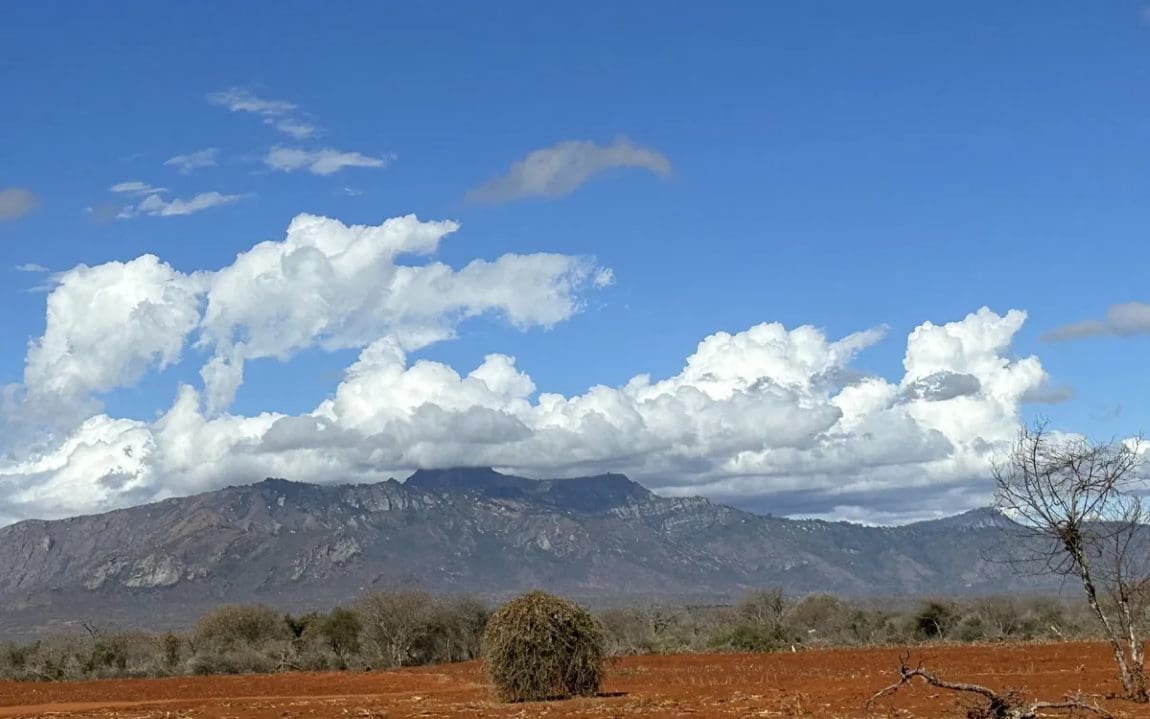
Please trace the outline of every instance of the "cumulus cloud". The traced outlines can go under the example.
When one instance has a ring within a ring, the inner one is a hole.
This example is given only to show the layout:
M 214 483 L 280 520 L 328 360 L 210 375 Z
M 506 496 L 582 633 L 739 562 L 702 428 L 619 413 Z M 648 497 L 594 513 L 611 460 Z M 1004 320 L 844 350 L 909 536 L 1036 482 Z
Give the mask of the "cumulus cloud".
M 57 275 L 47 302 L 46 332 L 29 346 L 22 388 L 4 402 L 9 415 L 17 405 L 25 424 L 49 427 L 59 436 L 59 427 L 98 410 L 98 395 L 137 383 L 143 375 L 178 363 L 190 342 L 209 355 L 201 370 L 207 417 L 226 408 L 242 382 L 245 360 L 261 357 L 287 359 L 303 349 L 318 347 L 330 350 L 363 347 L 384 337 L 408 351 L 451 336 L 461 320 L 485 313 L 501 315 L 517 327 L 550 326 L 576 313 L 582 304 L 579 295 L 599 268 L 588 259 L 551 254 L 505 255 L 492 261 L 476 260 L 457 270 L 439 262 L 415 263 L 403 260 L 435 252 L 441 240 L 459 227 L 454 221 L 424 222 L 412 216 L 394 218 L 376 226 L 349 226 L 323 217 L 301 215 L 293 220 L 283 241 L 260 243 L 220 270 L 183 274 L 153 255 L 90 267 L 83 265 Z
M 1025 312 L 982 309 L 954 322 L 922 324 L 907 335 L 902 376 L 893 380 L 861 373 L 852 367 L 856 355 L 886 338 L 880 326 L 833 339 L 814 326 L 785 327 L 771 322 L 703 338 L 676 374 L 658 379 L 642 374 L 619 386 L 596 385 L 571 396 L 545 391 L 513 357 L 493 352 L 469 372 L 410 355 L 413 350 L 449 337 L 462 318 L 493 311 L 517 326 L 550 326 L 571 316 L 605 270 L 584 259 L 555 255 L 511 255 L 454 269 L 436 262 L 413 262 L 433 252 L 458 226 L 400 216 L 376 226 L 348 226 L 331 219 L 301 214 L 281 241 L 260 243 L 221 270 L 185 276 L 154 258 L 73 271 L 50 298 L 50 328 L 29 353 L 26 392 L 80 396 L 133 382 L 144 371 L 172 364 L 189 341 L 207 352 L 202 389 L 181 384 L 171 407 L 156 421 L 122 420 L 96 411 L 34 452 L 0 464 L 0 479 L 12 516 L 59 516 L 276 476 L 316 482 L 375 481 L 423 467 L 487 465 L 532 476 L 564 476 L 620 470 L 669 495 L 701 494 L 767 511 L 897 521 L 964 509 L 988 502 L 987 462 L 1014 440 L 1021 402 L 1050 382 L 1037 357 L 1013 357 L 1011 342 L 1026 320 Z M 239 416 L 225 410 L 250 358 L 289 357 L 308 347 L 360 349 L 330 396 L 306 413 Z M 91 315 L 130 328 L 124 337 L 82 324 Z
M 303 169 L 313 174 L 327 176 L 349 167 L 385 168 L 393 158 L 368 156 L 358 152 L 341 151 L 330 148 L 315 150 L 306 150 L 295 148 L 276 147 L 269 151 L 264 159 L 265 164 L 273 169 L 285 172 L 292 172 Z
M 38 206 L 39 200 L 36 194 L 25 188 L 11 187 L 9 188 L 0 188 L 0 221 L 15 220 L 26 215 Z
M 318 134 L 318 128 L 299 117 L 299 107 L 293 103 L 282 100 L 274 100 L 259 97 L 245 88 L 234 87 L 226 90 L 210 93 L 207 97 L 209 103 L 223 107 L 233 112 L 243 112 L 258 115 L 268 125 L 296 139 L 304 139 Z
M 165 161 L 164 165 L 174 168 L 182 174 L 188 174 L 197 169 L 216 166 L 219 152 L 219 148 L 207 148 L 196 152 L 174 156 Z
M 549 326 L 568 318 L 579 309 L 577 293 L 596 269 L 590 261 L 556 254 L 505 255 L 493 261 L 476 260 L 457 270 L 437 261 L 419 265 L 398 263 L 399 257 L 431 254 L 443 238 L 459 228 L 453 221 L 424 222 L 412 215 L 390 219 L 378 226 L 347 226 L 334 219 L 302 214 L 291 222 L 284 242 L 259 244 L 211 277 L 201 343 L 215 346 L 216 353 L 203 372 L 211 408 L 225 408 L 238 384 L 244 360 L 261 357 L 287 358 L 307 347 L 318 346 L 328 350 L 362 347 L 384 335 L 410 350 L 450 337 L 458 320 L 488 312 L 501 314 L 518 327 Z
M 615 168 L 630 167 L 642 168 L 664 178 L 671 174 L 671 163 L 665 156 L 651 149 L 638 146 L 624 138 L 605 146 L 589 141 L 576 140 L 561 142 L 554 146 L 533 151 L 524 158 L 514 163 L 505 174 L 492 178 L 467 193 L 466 199 L 471 202 L 484 203 L 501 203 L 535 196 L 556 197 L 570 194 L 596 175 Z
M 953 399 L 957 397 L 975 395 L 982 388 L 979 380 L 975 375 L 958 373 L 951 371 L 940 371 L 914 381 L 904 387 L 901 393 L 902 398 L 910 400 L 920 400 L 937 401 Z
M 179 358 L 186 336 L 199 323 L 200 279 L 181 274 L 151 254 L 126 262 L 111 262 L 92 267 L 82 265 L 59 274 L 47 301 L 45 334 L 30 344 L 25 365 L 24 382 L 32 404 L 62 403 L 67 406 L 83 405 L 91 395 L 136 383 L 148 369 L 167 367 Z
M 1088 320 L 1063 326 L 1042 335 L 1044 340 L 1054 342 L 1067 341 L 1091 337 L 1106 336 L 1118 336 L 1123 337 L 1150 333 L 1150 304 L 1131 302 L 1109 306 L 1104 319 Z

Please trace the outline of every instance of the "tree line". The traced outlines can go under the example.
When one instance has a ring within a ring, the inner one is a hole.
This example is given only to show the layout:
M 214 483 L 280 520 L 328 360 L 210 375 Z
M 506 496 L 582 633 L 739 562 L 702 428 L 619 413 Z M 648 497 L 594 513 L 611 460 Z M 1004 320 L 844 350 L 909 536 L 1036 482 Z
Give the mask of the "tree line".
M 0 679 L 49 681 L 100 678 L 344 670 L 361 671 L 472 660 L 481 656 L 483 634 L 493 610 L 486 602 L 471 596 L 440 597 L 416 590 L 371 593 L 351 605 L 322 612 L 289 615 L 260 604 L 224 606 L 204 615 L 187 631 L 160 633 L 112 630 L 89 622 L 81 631 L 45 637 L 25 643 L 0 643 Z M 1042 597 L 1024 598 L 1005 596 L 958 600 L 897 601 L 851 600 L 823 593 L 790 598 L 780 588 L 751 591 L 733 605 L 696 606 L 650 605 L 603 609 L 596 613 L 609 655 L 664 653 L 797 651 L 812 647 L 904 645 L 932 642 L 1028 641 L 1099 638 L 1100 634 L 1088 605 Z

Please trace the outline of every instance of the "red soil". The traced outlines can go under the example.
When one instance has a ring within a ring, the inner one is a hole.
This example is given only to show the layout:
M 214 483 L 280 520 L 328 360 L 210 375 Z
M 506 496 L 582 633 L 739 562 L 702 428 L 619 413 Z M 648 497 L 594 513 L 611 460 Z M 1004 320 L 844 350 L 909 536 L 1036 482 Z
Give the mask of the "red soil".
M 364 674 L 340 673 L 97 681 L 77 683 L 0 683 L 0 718 L 61 716 L 127 719 L 301 719 L 305 717 L 340 717 L 366 719 L 414 717 L 792 717 L 963 717 L 965 698 L 917 684 L 877 703 L 869 713 L 863 708 L 868 696 L 895 681 L 900 649 L 810 651 L 764 655 L 649 656 L 622 659 L 613 664 L 602 697 L 553 702 L 506 705 L 492 699 L 479 665 L 472 663 Z M 1099 696 L 1119 691 L 1109 650 L 1099 644 L 1033 645 L 915 648 L 911 657 L 944 678 L 981 683 L 996 689 L 1016 688 L 1033 697 L 1052 700 L 1076 690 Z M 1110 698 L 1100 702 L 1117 716 L 1150 718 L 1150 707 Z

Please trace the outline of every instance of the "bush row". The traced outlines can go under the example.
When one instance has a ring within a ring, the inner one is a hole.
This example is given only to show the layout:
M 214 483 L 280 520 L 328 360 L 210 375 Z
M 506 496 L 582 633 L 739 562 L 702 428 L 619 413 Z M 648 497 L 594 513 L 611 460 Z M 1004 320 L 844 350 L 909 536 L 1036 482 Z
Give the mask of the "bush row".
M 1095 639 L 1096 627 L 1085 606 L 1046 598 L 989 597 L 963 601 L 941 600 L 888 602 L 847 600 L 830 594 L 811 594 L 791 601 L 779 589 L 750 592 L 735 606 L 673 608 L 657 606 L 608 610 L 600 614 L 612 654 L 678 653 L 708 651 L 738 651 L 761 652 L 811 647 L 909 645 L 928 642 L 966 642 Z
M 190 630 L 163 634 L 104 630 L 90 625 L 81 633 L 51 636 L 26 644 L 0 643 L 0 679 L 41 680 L 272 672 L 302 670 L 367 670 L 478 659 L 484 630 L 491 613 L 487 604 L 472 597 L 436 597 L 420 591 L 397 591 L 370 594 L 352 605 L 321 613 L 286 615 L 264 605 L 226 606 L 205 615 Z M 1093 638 L 1094 625 L 1083 606 L 1042 598 L 991 597 L 964 601 L 936 600 L 898 604 L 848 600 L 822 593 L 791 599 L 778 590 L 752 591 L 734 606 L 680 606 L 654 605 L 603 610 L 599 614 L 609 653 L 614 655 L 711 651 L 772 651 L 827 646 L 896 645 L 938 641 L 959 642 Z

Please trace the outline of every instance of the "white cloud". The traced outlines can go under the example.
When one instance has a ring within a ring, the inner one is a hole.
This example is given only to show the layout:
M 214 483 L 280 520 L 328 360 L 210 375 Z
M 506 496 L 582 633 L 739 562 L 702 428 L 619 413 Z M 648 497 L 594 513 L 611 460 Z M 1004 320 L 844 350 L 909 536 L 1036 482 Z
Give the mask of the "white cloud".
M 615 280 L 614 271 L 610 268 L 603 268 L 596 272 L 593 282 L 596 287 L 601 288 L 607 287 L 614 284 Z
M 31 273 L 45 273 L 50 271 L 49 268 L 37 263 L 26 263 L 15 266 L 15 269 L 20 272 Z
M 1062 326 L 1044 334 L 1043 339 L 1047 341 L 1064 341 L 1101 336 L 1118 336 L 1122 337 L 1145 334 L 1150 334 L 1150 304 L 1138 302 L 1110 305 L 1103 320 L 1089 320 Z
M 109 187 L 110 192 L 143 198 L 133 204 L 122 207 L 114 216 L 118 219 L 128 219 L 141 216 L 167 217 L 188 215 L 219 206 L 231 204 L 246 199 L 247 195 L 235 194 L 225 194 L 215 191 L 200 193 L 185 199 L 176 198 L 169 200 L 162 196 L 168 192 L 167 188 L 153 186 L 141 181 L 125 181 Z
M 382 168 L 387 166 L 394 157 L 371 157 L 358 152 L 341 151 L 330 148 L 315 150 L 306 150 L 295 148 L 276 147 L 269 151 L 264 159 L 266 165 L 276 170 L 290 172 L 305 169 L 313 174 L 327 176 L 349 167 Z
M 198 194 L 186 199 L 178 199 L 166 200 L 158 194 L 149 195 L 137 204 L 123 208 L 117 217 L 121 219 L 127 219 L 139 216 L 149 216 L 166 217 L 190 215 L 211 208 L 235 203 L 245 199 L 246 195 L 232 194 L 223 194 L 215 191 Z
M 167 188 L 151 186 L 150 184 L 140 181 L 133 180 L 118 183 L 108 188 L 110 192 L 121 194 L 126 194 L 136 196 L 143 196 L 167 192 Z
M 39 205 L 39 199 L 36 194 L 26 188 L 10 187 L 8 188 L 0 188 L 0 221 L 14 220 L 25 216 Z
M 147 424 L 96 414 L 38 452 L 0 466 L 13 516 L 68 514 L 276 476 L 319 482 L 374 481 L 422 467 L 489 465 L 538 477 L 621 470 L 669 494 L 698 494 L 786 513 L 898 521 L 968 508 L 988 501 L 987 462 L 1014 439 L 1022 400 L 1050 381 L 1036 357 L 1013 358 L 1010 343 L 1027 316 L 1018 310 L 999 315 L 985 308 L 955 322 L 922 324 L 907 336 L 903 375 L 894 381 L 852 370 L 854 356 L 885 337 L 881 327 L 833 339 L 814 327 L 764 323 L 736 333 L 719 332 L 703 339 L 677 374 L 658 380 L 640 374 L 619 387 L 595 386 L 571 397 L 541 390 L 514 358 L 494 353 L 468 373 L 429 360 L 409 361 L 408 351 L 450 336 L 460 318 L 493 310 L 519 326 L 552 325 L 579 310 L 581 289 L 595 285 L 603 270 L 579 259 L 555 255 L 512 255 L 455 269 L 436 263 L 401 263 L 400 258 L 431 254 L 457 225 L 402 217 L 368 228 L 302 214 L 293 221 L 283 242 L 261 242 L 221 271 L 184 277 L 151 257 L 106 269 L 88 268 L 64 282 L 68 293 L 50 300 L 52 337 L 30 356 L 29 392 L 62 381 L 61 391 L 78 395 L 133 381 L 143 370 L 173 362 L 189 335 L 212 354 L 202 371 L 206 392 L 183 385 L 163 418 Z M 263 414 L 249 417 L 219 413 L 242 380 L 245 360 L 265 356 L 287 358 L 305 348 L 363 348 L 329 399 L 302 415 Z M 106 330 L 80 326 L 92 301 L 112 303 L 96 315 L 129 330 L 107 348 L 93 347 Z M 143 296 L 152 304 L 135 317 Z M 84 273 L 109 272 L 105 280 Z
M 225 90 L 211 93 L 206 97 L 210 103 L 224 107 L 233 112 L 246 112 L 264 116 L 277 117 L 286 115 L 299 109 L 295 104 L 281 100 L 271 100 L 260 98 L 244 88 L 235 87 Z
M 458 321 L 484 313 L 500 314 L 519 327 L 549 326 L 579 311 L 581 293 L 597 268 L 588 260 L 551 254 L 505 255 L 492 261 L 477 260 L 457 270 L 437 262 L 413 263 L 400 260 L 434 252 L 442 238 L 458 229 L 456 222 L 423 222 L 412 216 L 394 218 L 376 226 L 350 226 L 325 218 L 302 214 L 293 220 L 283 242 L 262 242 L 219 271 L 184 274 L 148 254 L 130 262 L 78 267 L 58 275 L 47 301 L 46 331 L 28 349 L 23 386 L 5 391 L 4 409 L 11 426 L 49 428 L 56 438 L 69 436 L 64 430 L 97 410 L 99 394 L 137 383 L 145 373 L 176 364 L 189 340 L 211 353 L 201 370 L 210 417 L 227 406 L 242 381 L 245 360 L 258 357 L 287 358 L 308 347 L 331 349 L 363 347 L 382 338 L 410 350 L 451 336 Z M 19 471 L 0 465 L 0 477 L 42 473 L 65 452 L 88 445 L 80 436 L 76 444 L 47 449 L 8 446 L 8 451 L 24 458 Z M 83 424 L 75 432 L 120 425 L 110 417 L 107 421 Z M 11 442 L 16 432 L 0 432 L 0 440 Z
M 298 140 L 310 138 L 318 134 L 318 128 L 311 124 L 300 120 L 288 118 L 282 118 L 270 123 L 279 131 L 293 138 Z
M 260 116 L 266 124 L 296 139 L 304 139 L 318 134 L 318 128 L 298 117 L 299 106 L 286 101 L 261 98 L 244 88 L 234 87 L 227 90 L 211 93 L 207 97 L 209 103 L 224 107 L 233 112 L 245 112 Z
M 83 403 L 92 395 L 136 383 L 148 369 L 167 367 L 179 358 L 186 336 L 199 322 L 200 280 L 178 272 L 152 255 L 145 255 L 129 262 L 111 262 L 92 267 L 81 265 L 55 276 L 55 285 L 47 299 L 45 334 L 30 344 L 26 360 L 24 381 L 33 402 L 46 403 L 55 400 L 70 406 Z
M 637 146 L 624 137 L 605 147 L 590 141 L 564 141 L 552 147 L 536 150 L 512 165 L 507 173 L 493 178 L 468 192 L 466 199 L 472 202 L 500 203 L 535 196 L 556 197 L 572 193 L 595 175 L 615 168 L 628 167 L 643 168 L 661 177 L 668 177 L 671 172 L 671 163 L 666 157 L 654 150 Z
M 102 414 L 90 417 L 52 450 L 18 463 L 0 466 L 0 484 L 6 500 L 0 507 L 0 523 L 27 517 L 60 517 L 122 506 L 137 499 L 147 500 L 156 495 L 148 487 L 151 469 L 146 463 L 155 445 L 153 430 L 143 422 L 125 419 L 114 419 Z
M 182 174 L 188 174 L 197 169 L 216 166 L 219 153 L 219 148 L 207 148 L 190 153 L 174 156 L 165 161 L 164 165 L 176 168 Z
M 501 313 L 518 327 L 548 326 L 564 320 L 578 310 L 577 292 L 596 268 L 586 260 L 553 254 L 505 255 L 493 261 L 475 260 L 457 271 L 439 262 L 416 265 L 397 263 L 399 257 L 434 253 L 443 238 L 458 229 L 456 222 L 422 222 L 412 215 L 391 219 L 378 226 L 347 226 L 333 219 L 302 214 L 291 222 L 284 242 L 265 242 L 238 256 L 235 262 L 212 276 L 203 323 L 203 343 L 217 347 L 216 356 L 203 371 L 211 408 L 227 407 L 246 358 L 271 357 L 286 359 L 305 347 L 318 346 L 328 350 L 362 347 L 386 335 L 410 350 L 452 336 L 454 324 L 462 318 L 488 312 Z

